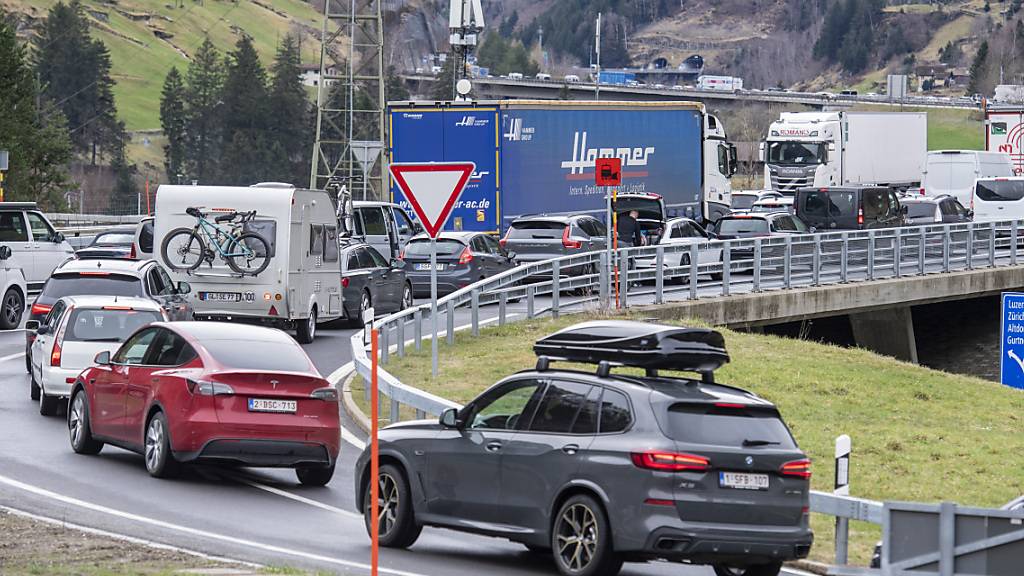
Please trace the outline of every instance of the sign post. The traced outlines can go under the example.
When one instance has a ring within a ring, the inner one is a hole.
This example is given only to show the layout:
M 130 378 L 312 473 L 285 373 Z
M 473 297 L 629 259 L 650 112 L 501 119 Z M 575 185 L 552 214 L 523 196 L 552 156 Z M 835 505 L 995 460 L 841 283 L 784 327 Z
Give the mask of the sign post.
M 1006 292 L 1002 294 L 1002 304 L 1000 370 L 1002 384 L 1019 389 L 1024 389 L 1024 293 Z
M 452 162 L 448 163 L 395 163 L 390 165 L 390 170 L 395 180 L 414 210 L 426 233 L 431 239 L 431 253 L 430 266 L 431 278 L 432 376 L 437 378 L 438 372 L 437 267 L 436 248 L 436 239 L 443 228 L 476 167 L 473 162 Z
M 844 434 L 836 438 L 835 445 L 835 472 L 834 495 L 849 496 L 849 468 L 851 448 L 851 437 Z M 847 547 L 849 527 L 849 518 L 836 517 L 835 557 L 837 565 L 846 565 L 848 558 L 848 552 Z
M 371 351 L 371 455 L 370 517 L 373 518 L 371 532 L 371 576 L 377 576 L 379 561 L 379 456 L 378 439 L 379 403 L 378 374 L 378 330 L 372 326 L 372 311 L 370 323 L 366 325 L 370 327 Z
M 619 294 L 618 265 L 615 259 L 617 252 L 617 218 L 613 208 L 617 193 L 617 187 L 621 185 L 621 158 L 598 158 L 595 162 L 595 182 L 597 186 L 604 187 L 606 192 L 607 212 L 606 220 L 607 224 L 608 275 L 609 281 L 614 283 L 616 309 L 619 307 Z M 612 187 L 611 194 L 608 193 L 608 188 Z M 610 290 L 606 294 L 611 294 Z

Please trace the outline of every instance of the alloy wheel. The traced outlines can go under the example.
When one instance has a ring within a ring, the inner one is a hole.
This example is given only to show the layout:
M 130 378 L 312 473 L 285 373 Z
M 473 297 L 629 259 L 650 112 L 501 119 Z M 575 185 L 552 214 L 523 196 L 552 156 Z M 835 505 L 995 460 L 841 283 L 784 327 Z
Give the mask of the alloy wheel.
M 575 504 L 564 511 L 558 522 L 557 535 L 558 554 L 564 566 L 575 572 L 582 571 L 588 567 L 593 560 L 597 551 L 600 535 L 596 518 L 592 510 L 584 504 Z
M 147 431 L 145 442 L 145 458 L 147 469 L 151 471 L 156 470 L 160 462 L 163 455 L 164 435 L 164 430 L 162 422 L 159 418 L 154 417 L 150 422 Z
M 413 296 L 411 288 L 407 284 L 403 290 L 403 294 L 402 309 L 407 309 L 413 307 Z
M 71 437 L 72 445 L 77 447 L 81 445 L 82 436 L 84 431 L 84 401 L 81 393 L 75 395 L 71 408 L 69 419 L 69 426 Z
M 307 330 L 311 340 L 312 340 L 315 335 L 316 327 L 316 313 L 314 309 L 310 314 L 307 320 Z
M 21 297 L 15 291 L 10 290 L 3 302 L 3 314 L 7 325 L 16 327 L 20 322 L 22 313 L 24 308 L 22 304 Z
M 359 319 L 362 323 L 364 316 L 364 312 L 370 309 L 371 305 L 370 297 L 368 293 L 364 292 L 361 297 L 360 306 L 360 317 Z
M 394 478 L 389 474 L 381 474 L 378 486 L 378 517 L 379 535 L 384 536 L 390 534 L 397 524 L 398 518 L 398 508 L 400 504 L 399 488 Z M 368 498 L 367 513 L 369 513 L 370 504 Z

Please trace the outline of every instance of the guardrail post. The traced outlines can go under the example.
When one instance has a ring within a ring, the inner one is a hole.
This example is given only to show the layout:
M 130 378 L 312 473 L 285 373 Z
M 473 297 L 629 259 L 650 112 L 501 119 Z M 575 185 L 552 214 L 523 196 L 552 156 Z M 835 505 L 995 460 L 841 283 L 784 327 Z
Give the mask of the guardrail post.
M 398 401 L 394 399 L 390 399 L 390 423 L 397 423 L 400 419 L 400 405 Z
M 840 283 L 846 283 L 848 279 L 849 240 L 848 232 L 843 232 L 841 238 L 841 247 L 840 278 Z
M 1019 232 L 1018 227 L 1018 221 L 1014 220 L 1011 224 L 1011 232 L 1010 257 L 1011 265 L 1017 265 L 1017 249 Z
M 990 268 L 995 266 L 995 257 L 996 235 L 995 222 L 989 222 L 989 260 L 988 264 Z
M 559 313 L 560 281 L 560 261 L 556 260 L 552 263 L 552 297 L 551 312 L 552 318 L 558 319 Z
M 943 272 L 950 272 L 951 243 L 951 235 L 952 233 L 949 225 L 944 225 L 942 253 L 942 261 Z
M 699 260 L 698 255 L 699 251 L 696 243 L 690 245 L 689 254 L 690 263 L 689 266 L 689 299 L 694 300 L 698 298 L 698 264 Z
M 450 299 L 446 304 L 446 317 L 447 331 L 446 337 L 448 345 L 453 345 L 455 338 L 455 318 L 454 301 Z
M 530 284 L 527 288 L 527 319 L 532 319 L 534 316 L 534 286 Z
M 722 282 L 721 293 L 724 297 L 729 295 L 729 286 L 731 279 L 731 246 L 733 241 L 730 240 L 725 242 L 723 247 L 722 262 L 723 270 L 722 268 L 721 284 Z
M 812 258 L 812 286 L 819 286 L 820 274 L 821 250 L 821 239 L 819 235 L 814 235 L 814 244 Z
M 926 246 L 925 229 L 922 227 L 919 231 L 918 245 L 919 253 L 919 258 L 918 267 L 920 275 L 924 275 L 926 271 L 925 244 Z
M 415 412 L 415 416 L 417 420 L 421 420 L 426 418 L 426 413 L 425 411 L 420 409 L 416 409 Z
M 900 227 L 893 230 L 895 234 L 893 248 L 893 260 L 894 276 L 897 278 L 901 277 L 901 270 L 902 266 L 901 262 L 902 258 L 902 236 Z
M 659 245 L 656 249 L 655 268 L 656 273 L 655 280 L 655 304 L 662 304 L 664 300 L 664 246 Z
M 397 334 L 397 353 L 400 358 L 405 356 L 405 325 L 408 317 L 404 317 L 399 319 L 396 326 Z
M 938 570 L 939 576 L 954 576 L 956 537 L 956 504 L 949 502 L 941 502 L 939 509 L 939 557 Z
M 967 271 L 973 269 L 974 234 L 974 224 L 969 222 L 967 233 L 966 262 L 965 262 Z
M 601 251 L 599 255 L 600 262 L 599 279 L 599 298 L 602 308 L 607 311 L 611 308 L 610 299 L 610 292 L 608 255 L 607 251 Z
M 619 287 L 621 308 L 626 309 L 628 306 L 629 271 L 629 258 L 624 250 L 618 254 L 619 264 Z
M 385 365 L 388 363 L 390 354 L 390 347 L 389 343 L 390 337 L 390 326 L 385 324 L 379 331 L 380 339 L 380 361 L 381 365 Z
M 792 284 L 792 237 L 786 234 L 784 248 L 784 260 L 783 281 L 783 285 L 785 289 L 791 288 Z
M 506 322 L 506 313 L 508 297 L 508 292 L 501 292 L 499 295 L 499 306 L 498 325 L 503 326 Z
M 471 313 L 472 335 L 475 336 L 479 336 L 479 290 L 473 290 L 471 293 Z
M 874 275 L 875 251 L 876 247 L 876 238 L 874 230 L 869 230 L 868 235 L 868 243 L 866 273 L 868 280 L 874 280 Z
M 423 317 L 422 308 L 417 308 L 414 312 L 414 345 L 416 351 L 420 351 L 422 347 L 423 325 Z
M 762 268 L 761 264 L 762 250 L 762 243 L 761 238 L 755 238 L 754 243 L 753 257 L 754 261 L 753 282 L 753 286 L 752 288 L 753 292 L 759 292 L 760 288 Z

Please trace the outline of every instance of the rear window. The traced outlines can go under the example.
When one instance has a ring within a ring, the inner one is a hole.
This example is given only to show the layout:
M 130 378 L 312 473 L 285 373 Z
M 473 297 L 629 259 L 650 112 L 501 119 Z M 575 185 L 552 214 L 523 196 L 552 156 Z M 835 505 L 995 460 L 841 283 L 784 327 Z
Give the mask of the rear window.
M 57 299 L 65 296 L 86 295 L 133 296 L 146 297 L 141 280 L 132 276 L 115 274 L 101 275 L 94 274 L 81 275 L 74 273 L 72 274 L 58 274 L 51 277 L 46 283 L 41 295 L 47 298 Z
M 133 243 L 134 239 L 134 235 L 130 233 L 105 233 L 97 236 L 94 241 L 95 244 L 116 245 L 129 245 Z
M 219 339 L 205 339 L 202 344 L 214 359 L 225 366 L 238 369 L 301 372 L 310 372 L 310 363 L 307 356 L 297 344 L 283 344 L 277 341 L 234 339 L 229 340 Z
M 824 217 L 829 216 L 836 217 L 856 214 L 856 193 L 852 191 L 807 191 L 803 203 L 803 212 L 808 216 Z
M 405 257 L 429 257 L 431 248 L 431 244 L 429 240 L 415 240 L 409 242 L 405 248 Z M 437 254 L 440 256 L 451 256 L 459 254 L 466 246 L 457 240 L 447 239 L 440 239 L 436 242 L 437 248 Z
M 674 440 L 687 443 L 739 447 L 765 446 L 772 448 L 795 449 L 796 445 L 788 429 L 774 409 L 733 408 L 721 407 L 711 404 L 674 404 L 668 409 L 665 433 Z
M 731 207 L 734 209 L 743 210 L 750 209 L 757 200 L 757 196 L 753 195 L 739 194 L 733 194 L 731 202 Z
M 1024 198 L 1024 181 L 1020 180 L 996 180 L 994 181 L 978 181 L 976 185 L 976 195 L 980 200 L 992 202 L 1009 201 L 1018 201 Z
M 155 311 L 143 310 L 83 309 L 75 309 L 66 327 L 65 340 L 87 342 L 122 342 L 127 337 L 146 324 L 162 320 L 161 315 Z
M 142 252 L 149 253 L 153 253 L 153 240 L 154 234 L 153 221 L 143 222 L 139 235 L 139 247 Z
M 566 227 L 566 223 L 549 221 L 530 221 L 514 223 L 510 228 L 506 238 L 509 239 L 556 239 L 561 237 Z
M 719 221 L 717 229 L 717 233 L 721 235 L 760 234 L 769 233 L 769 226 L 767 221 L 759 218 L 726 218 Z
M 934 204 L 921 202 L 919 203 L 904 203 L 908 210 L 908 217 L 913 218 L 921 218 L 934 217 L 936 213 L 936 207 Z

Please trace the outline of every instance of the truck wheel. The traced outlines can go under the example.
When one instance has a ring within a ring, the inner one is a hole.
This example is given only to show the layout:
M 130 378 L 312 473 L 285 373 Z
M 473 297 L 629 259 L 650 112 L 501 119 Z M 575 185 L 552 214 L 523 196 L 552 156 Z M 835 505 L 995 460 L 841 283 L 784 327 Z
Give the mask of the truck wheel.
M 301 344 L 309 344 L 313 342 L 315 337 L 317 314 L 317 310 L 316 306 L 313 306 L 307 319 L 298 323 L 296 340 Z

